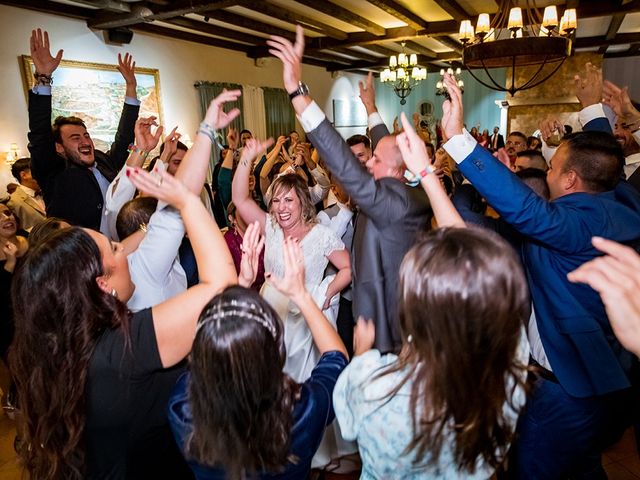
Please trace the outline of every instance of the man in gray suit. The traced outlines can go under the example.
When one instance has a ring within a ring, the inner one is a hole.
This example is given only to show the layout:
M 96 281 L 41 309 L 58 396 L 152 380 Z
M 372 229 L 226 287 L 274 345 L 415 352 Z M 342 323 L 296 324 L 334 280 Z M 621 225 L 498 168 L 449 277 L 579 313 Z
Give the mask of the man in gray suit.
M 46 219 L 45 206 L 37 181 L 31 177 L 31 162 L 29 158 L 21 158 L 12 164 L 12 175 L 21 183 L 11 195 L 8 205 L 13 211 L 15 215 L 19 220 L 21 229 L 29 230 L 34 226 L 42 222 Z
M 363 169 L 347 144 L 329 122 L 323 112 L 311 98 L 307 87 L 301 80 L 301 61 L 304 49 L 304 38 L 302 28 L 298 26 L 295 45 L 281 37 L 271 37 L 269 43 L 272 53 L 283 61 L 283 76 L 285 88 L 289 94 L 300 123 L 327 166 L 358 207 L 352 250 L 353 300 L 354 318 L 362 317 L 374 320 L 376 328 L 375 347 L 384 353 L 398 350 L 401 344 L 397 315 L 397 305 L 399 266 L 405 254 L 414 243 L 417 233 L 428 228 L 431 213 L 429 202 L 422 189 L 409 187 L 404 180 L 405 167 L 394 137 L 389 134 L 376 109 L 371 77 L 368 78 L 366 87 L 361 84 L 361 97 L 370 115 L 370 132 L 372 140 L 373 154 L 366 164 L 367 170 Z

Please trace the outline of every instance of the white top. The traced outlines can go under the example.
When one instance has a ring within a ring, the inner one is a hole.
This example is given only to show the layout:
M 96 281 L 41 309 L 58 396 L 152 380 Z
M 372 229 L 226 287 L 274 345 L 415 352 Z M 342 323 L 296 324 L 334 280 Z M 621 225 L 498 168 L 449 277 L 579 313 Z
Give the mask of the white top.
M 177 256 L 178 250 L 185 233 L 184 225 L 178 212 L 172 207 L 161 208 L 159 208 L 151 217 L 145 237 L 136 250 L 127 257 L 131 278 L 136 287 L 132 296 L 127 305 L 133 312 L 157 305 L 186 290 L 187 286 L 186 274 L 180 264 Z

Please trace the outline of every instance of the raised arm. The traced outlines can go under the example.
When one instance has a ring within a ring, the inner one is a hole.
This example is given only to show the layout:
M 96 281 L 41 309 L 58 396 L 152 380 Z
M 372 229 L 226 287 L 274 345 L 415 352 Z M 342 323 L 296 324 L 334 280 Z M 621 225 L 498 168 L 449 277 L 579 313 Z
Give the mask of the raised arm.
M 167 368 L 181 361 L 190 351 L 195 333 L 196 323 L 202 309 L 211 298 L 226 287 L 237 282 L 237 277 L 233 260 L 222 235 L 215 222 L 208 213 L 197 195 L 190 191 L 177 179 L 163 171 L 153 175 L 137 168 L 131 175 L 132 182 L 143 192 L 168 203 L 179 210 L 182 217 L 194 251 L 199 274 L 199 283 L 186 291 L 152 308 L 154 326 L 158 348 L 163 367 Z
M 405 164 L 414 175 L 420 178 L 421 184 L 429 198 L 433 212 L 439 227 L 466 227 L 465 223 L 450 199 L 435 172 L 432 160 L 429 156 L 424 141 L 420 138 L 411 125 L 403 111 L 401 117 L 404 132 L 396 136 L 396 142 L 402 154 Z
M 34 89 L 29 91 L 29 103 L 28 107 L 29 119 L 28 147 L 31 155 L 31 168 L 33 176 L 38 182 L 43 190 L 45 202 L 49 203 L 53 192 L 52 180 L 54 176 L 65 168 L 65 163 L 63 159 L 57 156 L 51 125 L 51 86 L 52 76 L 62 59 L 63 51 L 59 50 L 54 58 L 51 54 L 48 33 L 38 29 L 32 31 L 30 39 L 30 51 L 35 67 L 35 82 Z
M 241 95 L 241 90 L 224 91 L 211 101 L 194 143 L 185 156 L 177 170 L 176 177 L 194 194 L 199 195 L 204 185 L 209 165 L 211 146 L 215 141 L 216 130 L 225 128 L 240 114 L 240 110 L 235 108 L 226 113 L 223 109 L 225 103 L 236 101 Z
M 108 154 L 108 159 L 114 172 L 120 170 L 126 162 L 128 155 L 128 147 L 134 140 L 134 126 L 139 113 L 140 106 L 140 102 L 137 98 L 136 87 L 137 89 L 137 81 L 135 77 L 135 62 L 130 54 L 126 53 L 124 57 L 118 54 L 118 69 L 125 81 L 126 87 L 124 104 L 115 138 Z
M 278 278 L 269 272 L 265 275 L 281 293 L 287 296 L 297 305 L 305 319 L 313 338 L 316 347 L 321 355 L 330 351 L 338 351 L 347 357 L 347 351 L 337 332 L 321 311 L 304 285 L 304 264 L 302 250 L 297 239 L 286 238 L 284 244 L 283 249 L 285 268 L 285 274 L 283 278 Z
M 266 214 L 253 199 L 249 190 L 249 176 L 251 173 L 251 165 L 258 153 L 262 152 L 274 142 L 271 138 L 265 141 L 261 141 L 252 138 L 247 140 L 235 173 L 232 184 L 232 200 L 244 221 L 248 223 L 259 222 L 262 232 L 264 232 L 267 212 Z
M 327 166 L 353 200 L 366 215 L 379 225 L 387 224 L 391 218 L 397 217 L 398 213 L 407 210 L 407 197 L 383 187 L 368 172 L 364 170 L 344 140 L 330 124 L 321 110 L 308 94 L 299 94 L 292 99 L 292 104 L 304 129 Z M 273 36 L 267 43 L 271 47 L 270 52 L 283 62 L 283 78 L 285 89 L 291 94 L 297 91 L 301 82 L 301 61 L 304 50 L 304 36 L 302 28 L 298 26 L 296 32 L 296 40 L 295 44 L 282 37 Z

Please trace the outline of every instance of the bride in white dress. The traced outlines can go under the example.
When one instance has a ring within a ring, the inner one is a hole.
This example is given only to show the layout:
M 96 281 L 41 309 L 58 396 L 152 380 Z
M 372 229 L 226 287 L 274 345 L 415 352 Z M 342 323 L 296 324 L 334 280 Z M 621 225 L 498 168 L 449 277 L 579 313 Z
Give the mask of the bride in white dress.
M 264 285 L 261 293 L 279 314 L 284 323 L 287 358 L 284 369 L 297 383 L 307 380 L 320 357 L 314 346 L 310 331 L 295 304 L 271 286 L 268 280 L 269 272 L 281 278 L 284 273 L 283 244 L 285 237 L 291 237 L 300 243 L 304 255 L 306 287 L 319 307 L 327 314 L 330 306 L 338 301 L 339 292 L 351 282 L 351 275 L 349 255 L 339 237 L 328 228 L 315 221 L 315 209 L 309 197 L 307 185 L 298 175 L 292 174 L 282 176 L 273 181 L 271 198 L 268 205 L 269 213 L 263 212 L 250 195 L 248 179 L 251 172 L 251 166 L 256 155 L 270 145 L 270 141 L 265 142 L 252 139 L 247 141 L 233 179 L 232 197 L 238 212 L 247 223 L 258 221 L 265 236 L 265 252 L 264 261 L 267 280 Z M 338 270 L 337 274 L 323 279 L 325 268 L 329 262 Z M 328 315 L 335 328 L 335 319 Z

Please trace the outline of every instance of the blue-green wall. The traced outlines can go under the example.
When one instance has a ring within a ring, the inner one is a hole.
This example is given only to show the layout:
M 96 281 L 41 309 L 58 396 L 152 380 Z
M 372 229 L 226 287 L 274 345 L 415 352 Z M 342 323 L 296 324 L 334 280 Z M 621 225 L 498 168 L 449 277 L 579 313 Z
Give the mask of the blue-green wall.
M 438 72 L 428 74 L 427 79 L 421 82 L 406 99 L 406 105 L 400 105 L 400 99 L 394 92 L 390 85 L 380 83 L 379 78 L 375 78 L 376 100 L 378 108 L 386 124 L 391 128 L 394 117 L 399 115 L 402 110 L 410 118 L 417 109 L 418 105 L 424 101 L 430 101 L 434 106 L 434 115 L 436 119 L 442 118 L 442 107 L 443 97 L 435 95 L 436 83 L 441 79 Z M 468 72 L 463 72 L 461 76 L 465 86 L 463 100 L 465 123 L 469 129 L 479 123 L 482 129 L 486 128 L 491 133 L 494 126 L 500 126 L 500 109 L 495 105 L 495 100 L 504 100 L 505 93 L 488 89 L 471 77 Z M 498 83 L 504 85 L 506 76 L 506 69 L 499 69 L 491 72 Z

